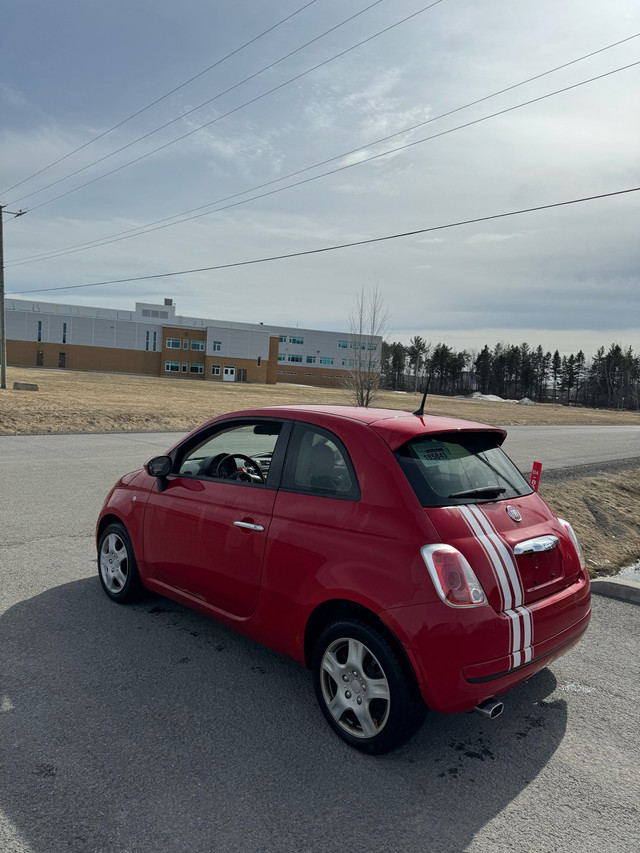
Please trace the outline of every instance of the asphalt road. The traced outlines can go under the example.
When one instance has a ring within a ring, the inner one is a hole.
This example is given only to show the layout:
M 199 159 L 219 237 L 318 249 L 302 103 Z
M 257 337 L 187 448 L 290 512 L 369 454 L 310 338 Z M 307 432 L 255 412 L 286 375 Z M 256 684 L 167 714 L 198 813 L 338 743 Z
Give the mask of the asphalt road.
M 553 851 L 625 853 L 640 848 L 640 772 L 637 743 L 638 708 L 640 704 L 640 606 L 596 597 L 592 624 L 582 644 L 507 697 L 505 714 L 493 722 L 475 715 L 430 715 L 416 739 L 389 757 L 369 758 L 349 749 L 330 732 L 316 707 L 309 675 L 298 666 L 207 619 L 157 596 L 127 608 L 112 604 L 101 591 L 95 571 L 93 527 L 100 504 L 116 477 L 169 445 L 173 437 L 165 435 L 0 437 L 0 851 L 40 852 L 228 851 L 232 853 L 382 851 Z M 592 445 L 624 459 L 637 454 L 638 432 L 597 430 L 578 436 L 568 427 L 566 464 Z M 509 442 L 523 434 L 524 445 L 506 447 L 524 471 L 533 457 L 552 468 L 560 438 L 539 429 L 511 429 Z

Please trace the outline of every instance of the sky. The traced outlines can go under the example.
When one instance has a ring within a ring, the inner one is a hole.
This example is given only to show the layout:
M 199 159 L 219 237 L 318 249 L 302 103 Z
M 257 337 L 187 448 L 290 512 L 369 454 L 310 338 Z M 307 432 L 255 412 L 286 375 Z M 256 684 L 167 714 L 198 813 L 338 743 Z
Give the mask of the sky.
M 621 192 L 640 187 L 640 63 L 640 11 L 637 0 L 430 0 L 233 0 L 146 0 L 88 3 L 84 0 L 35 0 L 3 4 L 0 34 L 0 204 L 25 216 L 3 215 L 6 296 L 132 310 L 135 302 L 174 300 L 179 315 L 346 331 L 359 294 L 378 290 L 387 309 L 386 340 L 408 343 L 414 335 L 471 352 L 501 342 L 590 354 L 615 342 L 640 350 L 640 192 Z M 617 195 L 479 222 L 472 220 L 612 193 Z M 259 263 L 247 262 L 372 240 L 363 245 Z M 166 274 L 176 275 L 88 287 L 82 285 Z

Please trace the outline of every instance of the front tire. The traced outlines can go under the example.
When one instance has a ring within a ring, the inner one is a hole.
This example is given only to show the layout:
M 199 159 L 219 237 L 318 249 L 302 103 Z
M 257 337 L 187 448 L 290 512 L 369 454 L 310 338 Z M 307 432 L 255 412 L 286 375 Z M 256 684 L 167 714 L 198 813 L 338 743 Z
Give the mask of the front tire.
M 143 589 L 132 545 L 126 529 L 123 524 L 115 522 L 107 526 L 100 536 L 98 546 L 98 573 L 104 591 L 112 600 L 122 604 L 137 600 L 142 595 Z
M 406 672 L 393 648 L 381 634 L 367 624 L 358 620 L 341 620 L 330 625 L 322 632 L 315 646 L 312 662 L 312 669 L 316 698 L 329 725 L 350 746 L 370 754 L 383 754 L 396 748 L 408 740 L 420 726 L 424 718 L 426 708 L 411 675 Z

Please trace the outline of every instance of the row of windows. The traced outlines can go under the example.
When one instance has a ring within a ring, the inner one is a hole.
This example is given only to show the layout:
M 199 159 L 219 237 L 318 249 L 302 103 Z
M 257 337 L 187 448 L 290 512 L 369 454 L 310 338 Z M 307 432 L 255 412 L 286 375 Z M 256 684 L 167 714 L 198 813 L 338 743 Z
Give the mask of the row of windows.
M 177 361 L 165 361 L 165 372 L 179 372 L 195 374 L 202 374 L 204 371 L 204 365 L 195 363 L 189 364 L 185 362 L 181 363 Z
M 279 353 L 278 358 L 278 362 L 301 363 L 303 362 L 303 356 L 298 354 L 288 355 L 283 353 Z M 308 364 L 314 364 L 318 361 L 320 364 L 327 365 L 332 365 L 335 360 L 331 357 L 326 357 L 306 356 L 305 363 Z
M 166 343 L 166 347 L 170 349 L 189 349 L 189 343 L 192 351 L 205 351 L 206 345 L 204 341 L 198 340 L 192 340 L 190 343 L 188 339 L 182 340 L 178 338 L 167 338 Z M 221 342 L 215 341 L 213 349 L 218 351 L 221 347 Z M 154 331 L 154 339 L 156 334 Z M 149 334 L 147 331 L 147 337 Z
M 367 344 L 363 343 L 358 344 L 352 341 L 344 340 L 338 340 L 338 348 L 349 349 L 347 348 L 373 351 L 377 350 L 377 344 L 371 343 Z M 288 336 L 282 333 L 279 337 L 279 342 L 281 343 L 304 344 L 304 338 L 297 336 Z M 307 357 L 307 363 L 313 363 L 308 361 L 310 357 Z
M 178 372 L 196 374 L 204 374 L 204 367 L 202 364 L 194 363 L 189 364 L 185 362 L 181 363 L 177 361 L 165 361 L 165 372 Z M 221 365 L 212 365 L 211 371 L 212 375 L 217 376 L 221 374 Z M 235 368 L 229 368 L 233 370 Z
M 364 343 L 360 343 L 359 348 L 357 343 L 352 341 L 351 342 L 344 340 L 338 340 L 338 348 L 351 349 L 357 349 L 373 351 L 377 350 L 377 344 L 371 343 L 366 344 Z

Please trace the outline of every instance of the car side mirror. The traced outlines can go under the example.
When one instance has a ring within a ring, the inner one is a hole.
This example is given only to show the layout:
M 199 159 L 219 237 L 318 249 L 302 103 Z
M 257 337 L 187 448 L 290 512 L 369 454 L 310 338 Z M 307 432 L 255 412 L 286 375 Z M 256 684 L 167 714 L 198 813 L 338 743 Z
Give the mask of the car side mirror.
M 171 473 L 172 461 L 169 456 L 158 456 L 148 461 L 145 466 L 147 473 L 151 476 L 156 477 L 157 481 L 158 491 L 162 492 L 167 488 L 168 484 L 167 476 Z

